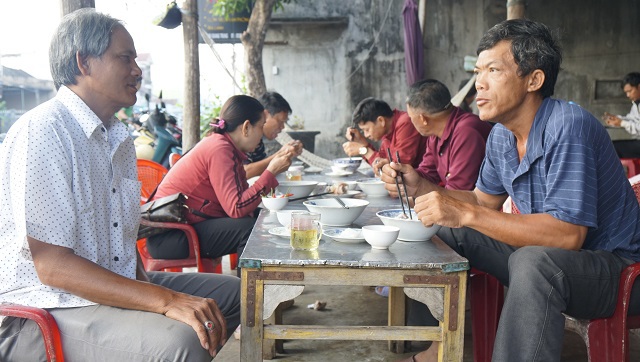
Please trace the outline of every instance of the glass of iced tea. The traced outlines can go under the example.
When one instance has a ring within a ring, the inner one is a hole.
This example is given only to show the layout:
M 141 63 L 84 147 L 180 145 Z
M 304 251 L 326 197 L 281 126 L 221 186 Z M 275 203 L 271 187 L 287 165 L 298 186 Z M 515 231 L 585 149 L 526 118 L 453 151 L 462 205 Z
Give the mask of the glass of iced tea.
M 296 250 L 316 250 L 319 245 L 319 241 L 322 235 L 322 230 L 320 220 L 321 215 L 319 213 L 305 212 L 297 212 L 291 214 L 291 223 L 290 227 L 291 231 L 290 243 L 292 248 Z
M 297 169 L 290 169 L 285 172 L 286 179 L 289 181 L 301 181 L 302 179 L 302 171 Z

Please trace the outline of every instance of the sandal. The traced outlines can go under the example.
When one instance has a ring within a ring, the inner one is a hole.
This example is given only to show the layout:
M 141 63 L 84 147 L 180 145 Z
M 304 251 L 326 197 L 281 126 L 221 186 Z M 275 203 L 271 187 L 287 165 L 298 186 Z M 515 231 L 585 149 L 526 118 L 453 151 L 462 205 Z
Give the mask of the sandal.
M 387 286 L 379 286 L 375 287 L 375 293 L 383 297 L 388 297 L 389 293 L 389 287 Z

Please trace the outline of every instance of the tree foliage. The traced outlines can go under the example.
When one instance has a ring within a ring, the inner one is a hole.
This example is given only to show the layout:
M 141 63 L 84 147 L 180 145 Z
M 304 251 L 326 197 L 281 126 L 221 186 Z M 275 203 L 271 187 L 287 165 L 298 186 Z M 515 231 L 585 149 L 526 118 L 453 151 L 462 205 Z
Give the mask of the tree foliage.
M 238 13 L 244 11 L 251 11 L 252 0 L 217 0 L 212 9 L 212 15 L 223 17 L 227 20 L 231 14 Z M 283 10 L 284 8 L 284 4 L 288 4 L 296 0 L 277 0 L 274 6 L 274 11 Z

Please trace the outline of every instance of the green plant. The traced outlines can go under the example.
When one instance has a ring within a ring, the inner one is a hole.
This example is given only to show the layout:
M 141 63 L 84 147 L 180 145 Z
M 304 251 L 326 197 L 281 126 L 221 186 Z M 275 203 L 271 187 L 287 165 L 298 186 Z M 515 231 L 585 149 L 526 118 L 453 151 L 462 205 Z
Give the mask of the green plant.
M 213 95 L 213 99 L 207 103 L 201 103 L 200 126 L 200 130 L 201 138 L 205 136 L 206 131 L 210 128 L 209 124 L 216 118 L 219 117 L 220 113 L 223 103 L 219 95 Z
M 213 16 L 217 16 L 224 17 L 227 21 L 230 17 L 230 15 L 244 11 L 252 12 L 251 11 L 252 0 L 216 0 L 211 12 Z M 275 11 L 281 10 L 285 7 L 282 6 L 296 0 L 277 0 L 273 7 Z
M 303 130 L 304 128 L 304 123 L 305 123 L 304 119 L 299 117 L 296 115 L 294 115 L 290 125 L 292 129 L 297 130 Z

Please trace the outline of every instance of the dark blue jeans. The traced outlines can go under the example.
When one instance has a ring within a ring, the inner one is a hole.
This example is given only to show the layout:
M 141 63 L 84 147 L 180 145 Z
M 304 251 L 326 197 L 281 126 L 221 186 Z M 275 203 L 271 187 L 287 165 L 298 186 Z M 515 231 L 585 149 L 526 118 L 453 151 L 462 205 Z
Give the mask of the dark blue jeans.
M 559 361 L 563 342 L 565 313 L 579 319 L 589 319 L 607 317 L 613 314 L 616 305 L 620 274 L 623 268 L 632 263 L 609 252 L 584 250 L 574 251 L 551 247 L 531 246 L 516 248 L 490 238 L 472 229 L 466 228 L 454 229 L 443 227 L 438 233 L 439 237 L 457 252 L 468 259 L 471 266 L 494 276 L 503 284 L 509 287 L 503 307 L 494 348 L 493 361 Z M 632 314 L 640 313 L 640 284 L 636 282 L 632 295 Z

